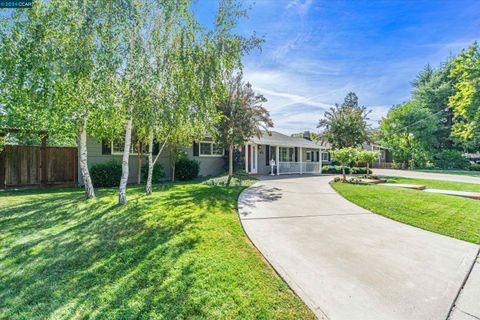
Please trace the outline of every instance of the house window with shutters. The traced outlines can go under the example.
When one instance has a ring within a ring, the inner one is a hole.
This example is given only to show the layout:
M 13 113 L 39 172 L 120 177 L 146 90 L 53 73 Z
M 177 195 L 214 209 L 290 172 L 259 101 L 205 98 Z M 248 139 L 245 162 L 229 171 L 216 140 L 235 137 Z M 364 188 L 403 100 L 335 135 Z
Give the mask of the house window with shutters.
M 204 157 L 222 157 L 224 154 L 224 148 L 220 147 L 219 145 L 212 142 L 208 142 L 204 141 L 198 144 L 199 152 L 199 156 Z

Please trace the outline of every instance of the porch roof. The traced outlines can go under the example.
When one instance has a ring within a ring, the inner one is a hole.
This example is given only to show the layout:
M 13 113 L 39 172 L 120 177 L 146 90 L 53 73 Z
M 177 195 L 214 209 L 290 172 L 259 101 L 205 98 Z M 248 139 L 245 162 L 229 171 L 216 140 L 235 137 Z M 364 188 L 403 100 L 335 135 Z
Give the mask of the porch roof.
M 297 138 L 282 134 L 274 131 L 270 131 L 270 134 L 263 132 L 260 138 L 256 137 L 252 138 L 249 142 L 257 144 L 277 146 L 294 147 L 298 147 L 320 149 L 327 149 L 319 142 L 312 141 L 302 138 Z

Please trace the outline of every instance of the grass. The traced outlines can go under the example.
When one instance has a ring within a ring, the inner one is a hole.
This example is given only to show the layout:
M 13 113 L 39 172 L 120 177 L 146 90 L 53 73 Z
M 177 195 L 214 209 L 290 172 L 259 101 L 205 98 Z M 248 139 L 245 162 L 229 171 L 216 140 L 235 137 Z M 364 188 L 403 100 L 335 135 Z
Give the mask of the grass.
M 414 178 L 394 177 L 387 177 L 388 182 L 390 183 L 411 184 L 415 184 L 424 185 L 428 188 L 439 189 L 451 190 L 462 191 L 467 191 L 480 192 L 480 184 L 469 183 L 457 182 L 444 181 L 438 180 L 418 179 Z
M 479 171 L 475 171 L 456 169 L 417 169 L 413 171 L 415 171 L 431 173 L 442 173 L 447 174 L 464 175 L 469 176 L 480 177 L 480 173 Z
M 332 183 L 333 188 L 348 200 L 373 212 L 397 221 L 451 237 L 475 243 L 480 243 L 480 201 L 476 200 L 446 195 L 428 193 L 416 190 L 404 189 L 378 185 L 369 185 L 342 183 Z M 480 191 L 480 185 L 463 183 L 417 179 L 397 178 L 388 178 L 388 182 L 422 184 L 428 187 L 453 190 Z
M 117 192 L 113 189 L 99 189 L 95 200 L 84 201 L 82 189 L 26 190 L 0 193 L 0 318 L 7 319 L 254 319 L 314 319 L 314 315 L 276 274 L 246 238 L 236 213 L 236 200 L 244 186 L 222 187 L 200 183 L 188 184 L 169 184 L 155 187 L 153 196 L 145 196 L 141 188 L 129 188 L 128 193 L 128 205 L 116 206 Z M 252 181 L 243 181 L 243 186 Z

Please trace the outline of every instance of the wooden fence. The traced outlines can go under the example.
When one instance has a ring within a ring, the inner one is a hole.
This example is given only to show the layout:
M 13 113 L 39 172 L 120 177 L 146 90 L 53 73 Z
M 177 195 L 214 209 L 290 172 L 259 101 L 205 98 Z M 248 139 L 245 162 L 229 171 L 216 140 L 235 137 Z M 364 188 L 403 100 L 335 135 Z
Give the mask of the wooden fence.
M 0 188 L 31 186 L 44 186 L 59 185 L 72 186 L 76 185 L 77 179 L 77 148 L 73 147 L 52 147 L 30 146 L 21 146 L 7 145 L 0 154 Z

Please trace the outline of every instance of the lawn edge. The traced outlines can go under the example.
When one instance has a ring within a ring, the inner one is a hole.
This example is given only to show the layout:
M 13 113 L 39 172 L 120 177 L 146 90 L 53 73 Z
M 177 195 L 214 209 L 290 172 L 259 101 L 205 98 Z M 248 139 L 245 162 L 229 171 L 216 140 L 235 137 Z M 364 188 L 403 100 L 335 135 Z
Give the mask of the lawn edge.
M 439 233 L 417 226 L 401 221 L 392 218 L 376 212 L 369 208 L 367 208 L 359 204 L 348 199 L 340 192 L 335 189 L 332 184 L 335 182 L 331 181 L 329 183 L 331 188 L 344 199 L 349 202 L 354 204 L 364 209 L 369 211 L 371 213 L 396 222 L 399 223 L 428 232 L 445 237 L 446 237 L 471 244 L 479 246 L 480 244 L 480 243 L 477 243 L 468 241 L 461 239 L 456 238 L 451 236 Z M 411 191 L 415 191 L 417 190 L 413 190 Z

